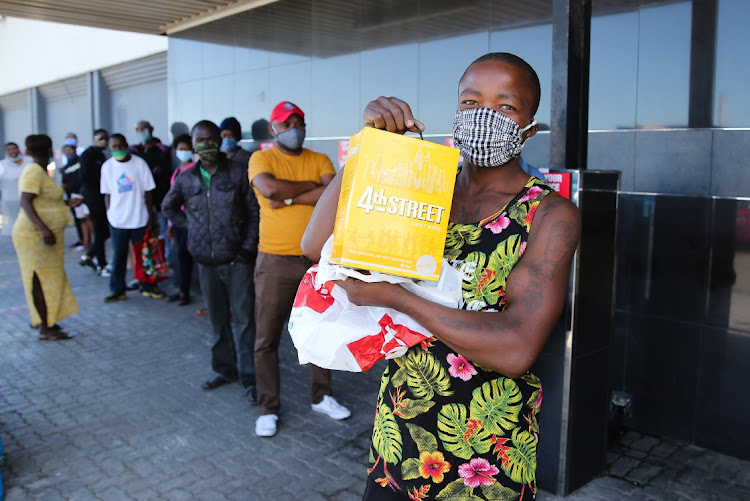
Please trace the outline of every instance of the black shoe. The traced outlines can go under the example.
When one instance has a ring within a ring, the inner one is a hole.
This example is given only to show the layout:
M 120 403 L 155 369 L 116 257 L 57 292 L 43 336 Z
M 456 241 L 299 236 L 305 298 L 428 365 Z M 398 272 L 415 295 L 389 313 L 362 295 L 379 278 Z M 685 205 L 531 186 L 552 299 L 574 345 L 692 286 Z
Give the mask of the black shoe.
M 251 406 L 255 406 L 258 405 L 258 400 L 256 388 L 255 386 L 250 386 L 246 388 L 246 393 L 248 401 Z
M 82 255 L 78 263 L 82 266 L 87 266 L 95 270 L 97 269 L 97 267 L 94 263 L 92 258 L 85 254 L 83 255 Z
M 117 301 L 126 300 L 127 298 L 126 294 L 123 292 L 112 292 L 111 294 L 106 297 L 104 301 L 108 303 L 117 302 Z
M 202 388 L 204 390 L 212 390 L 220 387 L 227 384 L 232 383 L 232 381 L 222 376 L 218 376 L 212 380 L 209 380 L 203 383 Z

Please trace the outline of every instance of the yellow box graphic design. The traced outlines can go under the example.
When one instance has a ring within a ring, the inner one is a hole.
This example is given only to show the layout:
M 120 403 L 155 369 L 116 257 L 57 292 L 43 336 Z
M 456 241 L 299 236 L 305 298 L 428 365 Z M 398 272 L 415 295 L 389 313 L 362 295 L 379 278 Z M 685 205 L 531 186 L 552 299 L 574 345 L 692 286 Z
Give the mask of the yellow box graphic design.
M 331 263 L 359 269 L 375 271 L 424 280 L 437 281 L 439 277 L 459 158 L 459 150 L 434 143 L 366 127 L 350 139 L 335 224 Z

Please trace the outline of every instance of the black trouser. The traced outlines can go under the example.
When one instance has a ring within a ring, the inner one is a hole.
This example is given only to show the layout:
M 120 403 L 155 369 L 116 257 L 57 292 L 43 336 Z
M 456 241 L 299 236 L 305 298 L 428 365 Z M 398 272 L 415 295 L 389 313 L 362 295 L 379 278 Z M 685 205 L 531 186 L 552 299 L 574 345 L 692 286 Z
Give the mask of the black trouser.
M 187 244 L 188 230 L 173 226 L 174 234 L 177 241 L 177 258 L 179 265 L 179 286 L 180 290 L 186 298 L 190 298 L 190 294 L 193 266 L 194 262 L 192 256 L 187 248 Z M 174 248 L 173 250 L 173 258 L 174 256 Z
M 75 210 L 72 206 L 70 209 L 76 229 L 77 233 L 77 241 L 82 245 L 84 240 L 82 231 L 81 222 L 75 215 Z M 71 193 L 68 189 L 66 192 L 67 197 L 70 198 Z
M 105 255 L 105 243 L 109 236 L 109 225 L 106 214 L 106 209 L 103 200 L 100 202 L 94 202 L 89 205 L 88 201 L 85 202 L 89 208 L 90 213 L 90 217 L 92 221 L 94 230 L 93 242 L 87 254 L 91 258 L 96 257 L 98 266 L 104 267 L 107 263 Z

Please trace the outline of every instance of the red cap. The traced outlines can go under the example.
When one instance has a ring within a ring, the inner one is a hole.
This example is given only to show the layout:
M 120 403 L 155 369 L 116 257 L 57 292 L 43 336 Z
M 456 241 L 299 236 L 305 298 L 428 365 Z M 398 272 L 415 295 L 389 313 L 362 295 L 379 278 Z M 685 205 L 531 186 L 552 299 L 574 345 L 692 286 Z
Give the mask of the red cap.
M 289 101 L 283 101 L 275 106 L 271 113 L 270 120 L 272 124 L 275 121 L 282 123 L 286 121 L 291 115 L 296 114 L 300 116 L 304 121 L 304 113 L 298 106 L 293 103 Z

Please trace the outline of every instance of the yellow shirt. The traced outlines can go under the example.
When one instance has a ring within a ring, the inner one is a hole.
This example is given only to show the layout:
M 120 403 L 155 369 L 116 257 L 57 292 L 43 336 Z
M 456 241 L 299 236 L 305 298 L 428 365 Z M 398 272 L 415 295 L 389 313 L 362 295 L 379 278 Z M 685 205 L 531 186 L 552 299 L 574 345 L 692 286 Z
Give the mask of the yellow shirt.
M 271 208 L 268 199 L 264 197 L 254 188 L 260 208 L 260 229 L 258 251 L 266 253 L 280 255 L 303 255 L 300 246 L 303 234 L 311 218 L 314 207 L 310 205 L 292 205 L 277 209 Z M 328 174 L 334 175 L 335 171 L 331 161 L 327 155 L 306 149 L 298 156 L 286 155 L 276 147 L 263 151 L 257 151 L 250 157 L 248 175 L 250 182 L 260 173 L 271 173 L 275 178 L 290 181 L 306 181 L 321 182 L 321 176 Z

